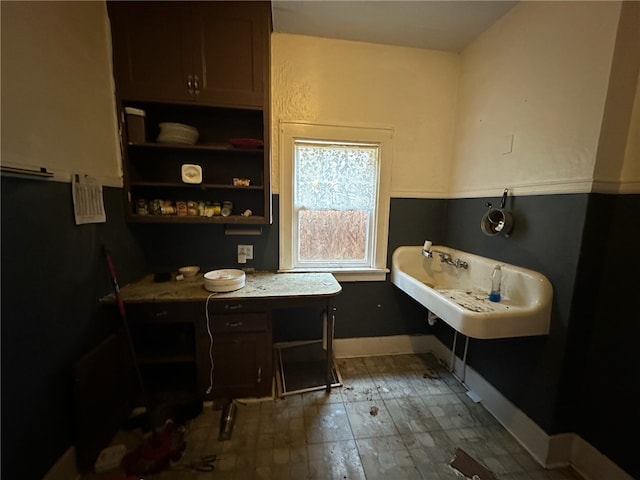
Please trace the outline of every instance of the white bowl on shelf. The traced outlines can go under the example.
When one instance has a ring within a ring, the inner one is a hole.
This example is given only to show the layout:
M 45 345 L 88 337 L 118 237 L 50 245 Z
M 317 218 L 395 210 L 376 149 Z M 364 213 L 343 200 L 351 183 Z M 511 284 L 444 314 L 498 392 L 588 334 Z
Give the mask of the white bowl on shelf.
M 185 144 L 192 145 L 196 143 L 199 137 L 199 131 L 194 127 L 178 123 L 168 122 L 159 123 L 160 128 L 160 132 L 156 140 L 158 143 L 179 144 Z
M 246 276 L 244 271 L 236 269 L 222 269 L 210 271 L 204 274 L 204 285 L 206 290 L 213 292 L 229 292 L 237 290 L 245 286 Z

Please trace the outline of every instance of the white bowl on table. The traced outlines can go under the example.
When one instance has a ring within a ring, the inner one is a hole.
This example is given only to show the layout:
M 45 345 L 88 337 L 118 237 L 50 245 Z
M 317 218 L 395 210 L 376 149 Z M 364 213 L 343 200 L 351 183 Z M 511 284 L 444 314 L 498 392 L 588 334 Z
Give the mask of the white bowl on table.
M 204 274 L 204 285 L 206 290 L 219 293 L 235 291 L 245 286 L 246 276 L 244 271 L 236 269 L 223 269 L 210 271 Z
M 196 276 L 200 269 L 198 266 L 185 266 L 179 268 L 178 271 L 181 274 L 186 278 L 184 279 L 192 278 Z

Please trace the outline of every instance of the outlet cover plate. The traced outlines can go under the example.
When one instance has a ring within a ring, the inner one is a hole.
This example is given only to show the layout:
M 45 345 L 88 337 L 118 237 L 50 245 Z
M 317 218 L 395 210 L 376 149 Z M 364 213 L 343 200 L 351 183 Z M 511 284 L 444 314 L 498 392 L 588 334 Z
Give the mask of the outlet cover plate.
M 239 255 L 237 256 L 244 255 L 246 260 L 252 260 L 253 258 L 253 245 L 238 245 L 237 254 Z

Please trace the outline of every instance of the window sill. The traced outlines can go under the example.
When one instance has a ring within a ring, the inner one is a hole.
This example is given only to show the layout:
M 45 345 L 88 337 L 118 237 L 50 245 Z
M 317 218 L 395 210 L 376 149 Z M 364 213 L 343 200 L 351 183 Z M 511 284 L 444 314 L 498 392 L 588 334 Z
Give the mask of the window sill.
M 281 269 L 277 272 L 295 273 L 322 272 L 332 273 L 339 282 L 350 282 L 373 281 L 386 281 L 386 274 L 390 272 L 390 270 L 386 268 L 380 269 L 343 269 L 318 268 L 316 269 Z

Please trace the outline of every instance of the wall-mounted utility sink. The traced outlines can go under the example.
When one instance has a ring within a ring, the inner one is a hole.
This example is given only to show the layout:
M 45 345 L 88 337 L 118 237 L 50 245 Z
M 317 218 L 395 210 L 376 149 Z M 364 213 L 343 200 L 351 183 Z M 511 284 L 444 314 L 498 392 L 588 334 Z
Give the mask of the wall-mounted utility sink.
M 392 254 L 391 280 L 394 284 L 460 333 L 472 338 L 485 339 L 540 335 L 548 334 L 549 330 L 553 292 L 551 284 L 545 276 L 537 272 L 488 258 L 443 246 L 431 246 L 432 258 L 423 256 L 423 246 L 400 246 Z M 501 302 L 491 302 L 489 298 L 492 271 L 497 264 L 501 266 L 502 273 Z M 442 258 L 449 259 L 447 264 Z

